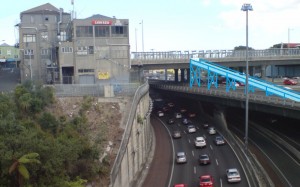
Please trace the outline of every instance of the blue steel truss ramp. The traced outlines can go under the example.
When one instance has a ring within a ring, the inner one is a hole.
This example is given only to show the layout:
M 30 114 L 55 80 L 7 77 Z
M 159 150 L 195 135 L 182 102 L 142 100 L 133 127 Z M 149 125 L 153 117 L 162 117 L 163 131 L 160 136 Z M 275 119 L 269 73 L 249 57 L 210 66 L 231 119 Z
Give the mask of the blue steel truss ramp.
M 190 59 L 190 88 L 196 83 L 200 88 L 202 82 L 201 79 L 201 74 L 202 70 L 207 71 L 207 86 L 209 90 L 212 85 L 218 89 L 218 78 L 221 76 L 226 79 L 226 91 L 228 92 L 231 88 L 235 91 L 235 82 L 238 81 L 245 83 L 246 81 L 246 75 L 237 71 L 216 64 L 203 59 L 196 58 L 194 59 Z M 300 93 L 295 91 L 289 90 L 281 86 L 256 78 L 249 76 L 248 79 L 249 89 L 247 90 L 254 92 L 256 88 L 265 91 L 266 96 L 275 95 L 298 102 L 300 101 Z

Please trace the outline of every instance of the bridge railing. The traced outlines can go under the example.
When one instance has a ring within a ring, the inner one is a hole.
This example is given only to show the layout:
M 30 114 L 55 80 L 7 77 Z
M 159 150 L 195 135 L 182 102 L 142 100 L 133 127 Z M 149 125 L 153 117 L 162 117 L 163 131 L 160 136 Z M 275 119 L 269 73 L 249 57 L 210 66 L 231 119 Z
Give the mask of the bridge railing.
M 246 55 L 246 50 L 195 50 L 191 51 L 166 51 L 158 52 L 160 51 L 146 52 L 132 52 L 131 55 L 131 59 L 142 60 L 152 60 L 173 59 L 179 59 L 202 58 L 210 58 L 208 59 L 217 58 L 238 58 L 245 57 Z M 263 57 L 271 57 L 286 56 L 284 57 L 300 56 L 300 49 L 296 48 L 288 49 L 277 49 L 273 48 L 275 49 L 253 50 L 248 50 L 248 54 L 250 58 Z

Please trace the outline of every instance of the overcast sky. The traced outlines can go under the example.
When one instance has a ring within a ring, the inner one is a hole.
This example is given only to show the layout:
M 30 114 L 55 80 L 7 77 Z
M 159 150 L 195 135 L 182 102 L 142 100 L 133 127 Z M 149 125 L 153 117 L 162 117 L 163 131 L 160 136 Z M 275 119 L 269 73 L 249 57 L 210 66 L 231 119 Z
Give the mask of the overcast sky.
M 88 18 L 94 14 L 98 14 L 121 19 L 129 19 L 130 41 L 131 51 L 142 51 L 142 38 L 144 38 L 144 51 L 201 50 L 214 50 L 233 49 L 235 46 L 246 45 L 246 13 L 240 10 L 245 1 L 239 0 L 130 0 L 74 0 L 74 8 L 78 19 Z M 249 12 L 248 22 L 249 28 L 249 47 L 256 49 L 265 49 L 282 42 L 287 43 L 289 37 L 291 43 L 300 43 L 300 0 L 250 0 L 246 2 L 252 5 L 253 11 Z M 41 0 L 8 0 L 9 6 L 1 6 L 0 17 L 0 45 L 5 39 L 5 43 L 12 45 L 18 41 L 18 30 L 13 26 L 20 22 L 20 12 L 42 5 L 48 2 L 58 8 L 63 8 L 65 12 L 70 13 L 73 8 L 71 4 L 71 0 L 53 0 L 49 1 Z

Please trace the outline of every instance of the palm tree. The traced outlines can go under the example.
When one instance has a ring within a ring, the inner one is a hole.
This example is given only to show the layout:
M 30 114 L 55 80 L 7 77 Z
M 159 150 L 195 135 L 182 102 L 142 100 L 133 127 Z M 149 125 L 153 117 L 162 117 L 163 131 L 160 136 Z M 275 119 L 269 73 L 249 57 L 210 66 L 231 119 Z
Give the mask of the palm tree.
M 29 172 L 25 166 L 26 164 L 30 164 L 34 163 L 36 164 L 40 164 L 40 161 L 36 158 L 40 156 L 39 155 L 38 153 L 30 153 L 24 155 L 17 160 L 16 159 L 10 167 L 9 170 L 9 174 L 11 174 L 16 171 L 17 173 L 19 186 L 23 186 L 24 180 L 29 180 L 30 176 Z

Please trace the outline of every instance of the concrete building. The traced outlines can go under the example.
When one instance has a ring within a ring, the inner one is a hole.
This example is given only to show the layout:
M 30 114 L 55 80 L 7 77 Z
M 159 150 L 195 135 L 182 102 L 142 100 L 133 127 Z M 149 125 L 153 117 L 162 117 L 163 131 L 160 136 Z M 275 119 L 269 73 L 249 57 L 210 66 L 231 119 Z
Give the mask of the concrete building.
M 74 19 L 70 13 L 64 12 L 62 8 L 59 9 L 48 3 L 25 11 L 20 14 L 21 21 L 19 25 L 21 64 L 21 81 L 30 79 L 44 83 L 71 84 L 91 84 L 121 82 L 129 82 L 130 57 L 129 34 L 129 23 L 128 19 L 119 19 L 103 16 L 98 14 L 84 19 Z
M 18 63 L 20 62 L 19 55 L 19 50 L 13 46 L 11 46 L 5 43 L 2 43 L 0 46 L 0 68 L 11 68 L 18 67 Z

